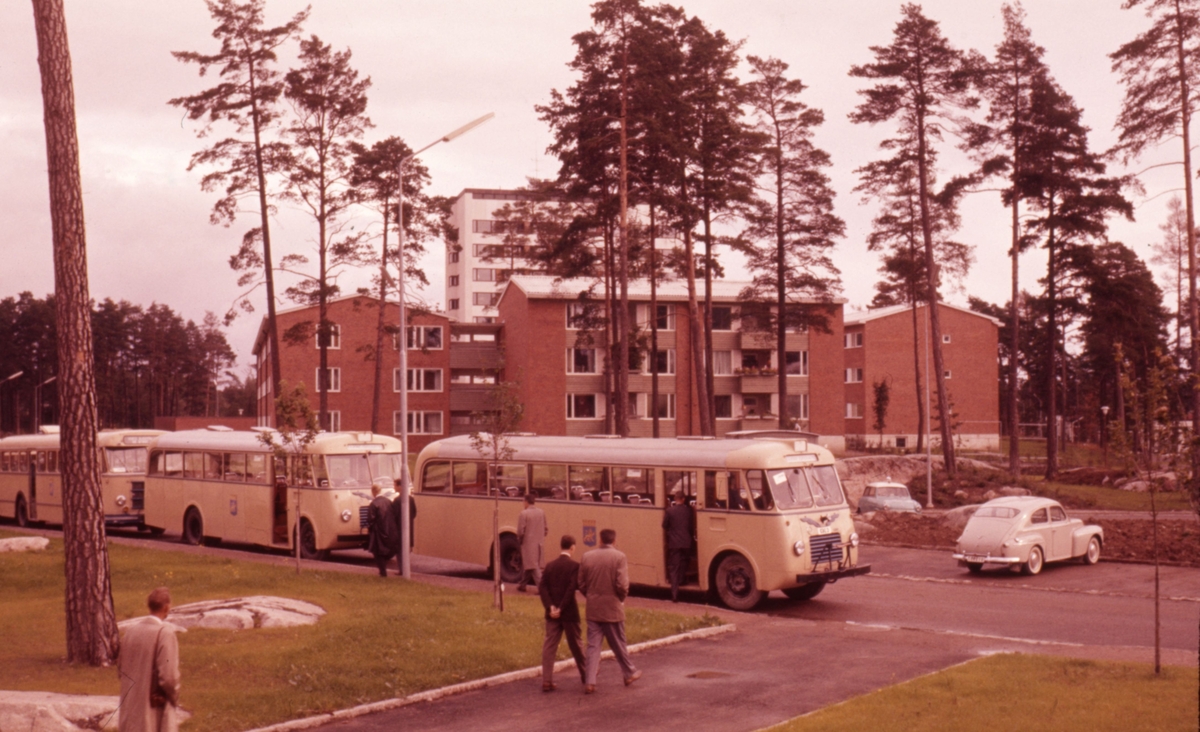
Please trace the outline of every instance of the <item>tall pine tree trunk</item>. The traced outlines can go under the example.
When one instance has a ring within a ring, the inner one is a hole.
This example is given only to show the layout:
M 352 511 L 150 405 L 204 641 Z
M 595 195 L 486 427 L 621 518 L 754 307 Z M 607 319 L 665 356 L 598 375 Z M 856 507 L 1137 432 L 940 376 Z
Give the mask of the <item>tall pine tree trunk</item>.
M 1184 168 L 1188 261 L 1188 320 L 1191 337 L 1190 390 L 1190 404 L 1193 434 L 1200 428 L 1200 382 L 1197 378 L 1200 367 L 1200 310 L 1197 303 L 1197 275 L 1192 170 L 1190 147 L 1190 130 L 1191 104 L 1184 30 L 1182 21 L 1180 3 L 1176 0 L 1175 4 L 1176 20 L 1176 46 L 1180 95 L 1180 113 Z M 1200 450 L 1192 449 L 1192 482 L 1200 481 Z
M 659 382 L 657 364 L 658 342 L 657 293 L 656 232 L 655 205 L 651 203 L 649 209 L 650 231 L 649 271 L 650 289 L 650 302 L 651 352 L 650 362 L 651 372 L 651 403 L 649 409 L 652 419 L 652 436 L 656 438 L 660 437 L 660 420 L 658 409 Z
M 96 442 L 97 418 L 90 302 L 87 275 L 85 233 L 70 55 L 62 0 L 33 0 L 42 84 L 54 253 L 58 388 L 61 435 L 60 469 L 63 483 L 63 535 L 65 556 L 67 661 L 107 667 L 116 659 L 119 641 L 112 598 Z
M 1057 307 L 1055 232 L 1051 229 L 1048 236 L 1048 272 L 1047 277 L 1048 329 L 1047 398 L 1046 463 L 1045 477 L 1048 481 L 1056 476 L 1058 448 L 1057 417 L 1057 355 L 1058 350 Z M 1055 202 L 1051 201 L 1047 219 L 1053 220 Z
M 374 378 L 374 386 L 372 399 L 371 432 L 375 434 L 380 434 L 379 425 L 381 401 L 385 325 L 386 320 L 387 270 L 387 245 L 389 201 L 385 196 L 383 208 L 384 212 L 380 265 L 380 288 L 375 351 Z M 397 344 L 402 343 L 406 347 L 406 336 Z M 404 334 L 399 334 L 396 338 L 401 339 Z
M 1019 448 L 1019 354 L 1020 342 L 1019 333 L 1020 323 L 1019 294 L 1019 201 L 1016 188 L 1017 172 L 1014 164 L 1012 201 L 1011 206 L 1011 235 L 1012 241 L 1011 260 L 1010 342 L 1009 387 L 1009 415 L 1010 429 L 1009 462 L 1010 472 L 1014 479 L 1019 478 L 1021 470 Z M 1017 155 L 1014 151 L 1014 162 Z
M 269 225 L 269 209 L 267 199 L 265 173 L 265 164 L 262 151 L 261 132 L 261 113 L 258 108 L 258 95 L 255 88 L 256 80 L 253 58 L 248 61 L 252 121 L 255 151 L 255 159 L 263 253 L 263 266 L 267 300 L 267 333 L 272 384 L 269 391 L 277 397 L 279 393 L 281 376 L 281 357 L 277 325 L 274 274 Z M 272 405 L 270 415 L 274 423 L 274 409 Z

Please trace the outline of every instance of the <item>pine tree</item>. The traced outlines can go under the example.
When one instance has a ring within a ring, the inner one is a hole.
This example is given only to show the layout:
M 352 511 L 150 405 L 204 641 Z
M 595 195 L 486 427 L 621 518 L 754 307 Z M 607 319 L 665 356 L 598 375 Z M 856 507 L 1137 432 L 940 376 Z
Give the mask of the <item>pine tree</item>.
M 276 324 L 275 263 L 271 247 L 268 175 L 278 172 L 289 158 L 286 146 L 265 138 L 282 116 L 278 103 L 284 88 L 276 65 L 278 49 L 298 36 L 310 10 L 299 12 L 288 23 L 270 28 L 264 27 L 265 0 L 208 0 L 208 10 L 217 24 L 212 35 L 222 43 L 218 53 L 172 52 L 177 60 L 198 65 L 201 77 L 215 69 L 221 81 L 197 94 L 169 100 L 171 105 L 184 108 L 191 120 L 205 120 L 197 136 L 206 137 L 217 123 L 230 123 L 236 136 L 222 139 L 193 155 L 188 170 L 198 167 L 215 168 L 204 176 L 200 185 L 206 191 L 222 189 L 223 194 L 213 207 L 211 222 L 230 226 L 236 218 L 242 198 L 255 197 L 260 224 L 245 233 L 239 251 L 230 260 L 231 267 L 244 273 L 239 280 L 239 287 L 255 281 L 260 271 L 266 291 L 268 347 L 273 388 L 281 382 L 279 336 Z M 244 296 L 240 307 L 250 312 L 253 308 Z M 234 317 L 232 309 L 226 319 Z
M 927 298 L 941 429 L 941 446 L 947 472 L 952 478 L 957 474 L 948 394 L 946 388 L 937 285 L 938 279 L 934 235 L 934 216 L 931 205 L 934 143 L 941 140 L 944 127 L 956 125 L 955 116 L 960 110 L 976 107 L 977 101 L 970 93 L 975 71 L 967 56 L 951 46 L 936 23 L 923 15 L 920 6 L 907 3 L 902 9 L 902 17 L 895 29 L 893 44 L 887 47 L 871 46 L 876 59 L 874 63 L 851 67 L 850 76 L 878 80 L 876 86 L 859 91 L 866 98 L 849 117 L 855 123 L 898 122 L 900 136 L 883 142 L 884 149 L 905 150 L 916 168 L 917 196 L 921 233 L 925 255 Z M 946 196 L 948 208 L 952 197 Z
M 744 87 L 744 99 L 763 141 L 759 151 L 757 196 L 747 212 L 747 240 L 760 243 L 748 247 L 749 267 L 755 274 L 749 299 L 759 303 L 773 296 L 775 307 L 771 324 L 775 332 L 778 369 L 779 429 L 788 429 L 800 415 L 789 415 L 786 335 L 789 330 L 826 327 L 819 311 L 793 300 L 798 297 L 829 300 L 839 287 L 838 273 L 829 256 L 837 238 L 844 234 L 844 224 L 833 212 L 834 193 L 824 169 L 831 164 L 828 154 L 813 144 L 814 129 L 825 121 L 823 113 L 804 104 L 799 98 L 805 87 L 799 79 L 786 78 L 787 64 L 775 58 L 748 57 L 755 78 Z
M 1186 264 L 1188 239 L 1187 233 L 1186 214 L 1182 201 L 1178 196 L 1173 196 L 1168 202 L 1168 218 L 1159 228 L 1163 233 L 1163 239 L 1151 245 L 1154 253 L 1151 259 L 1152 264 L 1168 267 L 1167 291 L 1175 295 L 1176 305 L 1173 317 L 1175 324 L 1175 340 L 1174 357 L 1177 367 L 1181 367 L 1188 362 L 1188 355 L 1185 351 L 1183 336 L 1184 325 L 1187 319 L 1185 301 L 1187 268 Z

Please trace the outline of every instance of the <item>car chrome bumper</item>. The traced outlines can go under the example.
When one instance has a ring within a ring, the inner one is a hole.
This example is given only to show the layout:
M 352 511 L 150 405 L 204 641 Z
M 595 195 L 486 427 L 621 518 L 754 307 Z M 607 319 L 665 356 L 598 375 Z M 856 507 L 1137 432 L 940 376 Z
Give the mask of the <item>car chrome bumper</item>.
M 972 563 L 979 564 L 991 563 L 1008 564 L 1019 564 L 1023 561 L 1017 557 L 1010 557 L 986 555 L 968 554 L 955 553 L 951 556 L 962 564 L 968 564 Z
M 825 583 L 832 583 L 843 578 L 868 574 L 870 571 L 870 565 L 861 565 L 859 566 L 822 572 L 816 572 L 805 574 L 800 574 L 796 576 L 796 581 L 798 585 L 802 585 L 820 582 Z

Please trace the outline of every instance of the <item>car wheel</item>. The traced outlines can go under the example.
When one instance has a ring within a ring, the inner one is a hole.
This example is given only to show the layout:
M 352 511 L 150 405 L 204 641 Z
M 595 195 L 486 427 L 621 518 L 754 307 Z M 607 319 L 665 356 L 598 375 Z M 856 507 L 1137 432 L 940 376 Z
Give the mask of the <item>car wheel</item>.
M 520 583 L 523 573 L 523 567 L 520 544 L 517 538 L 510 534 L 501 535 L 500 544 L 501 581 L 508 583 Z
M 968 562 L 966 566 L 969 572 L 973 574 L 980 574 L 983 569 L 983 564 L 975 562 Z
M 823 591 L 826 586 L 827 582 L 816 582 L 796 587 L 786 588 L 783 591 L 788 598 L 794 601 L 806 601 L 814 598 Z
M 30 526 L 30 521 L 28 513 L 28 509 L 23 496 L 18 496 L 15 507 L 15 517 L 16 525 L 20 527 L 26 527 Z
M 196 508 L 192 507 L 185 512 L 182 539 L 183 543 L 194 545 L 200 545 L 203 540 L 203 521 L 199 512 Z
M 754 609 L 764 598 L 766 594 L 757 588 L 754 570 L 748 560 L 740 554 L 731 554 L 723 558 L 717 569 L 715 586 L 718 596 L 722 603 L 733 610 L 748 611 Z
M 1043 567 L 1044 563 L 1044 559 L 1042 551 L 1040 547 L 1035 546 L 1031 550 L 1028 559 L 1023 567 L 1023 572 L 1028 575 L 1035 575 L 1039 574 Z
M 1093 565 L 1097 564 L 1100 558 L 1101 550 L 1101 545 L 1098 537 L 1094 536 L 1090 538 L 1084 558 L 1084 562 L 1089 565 Z

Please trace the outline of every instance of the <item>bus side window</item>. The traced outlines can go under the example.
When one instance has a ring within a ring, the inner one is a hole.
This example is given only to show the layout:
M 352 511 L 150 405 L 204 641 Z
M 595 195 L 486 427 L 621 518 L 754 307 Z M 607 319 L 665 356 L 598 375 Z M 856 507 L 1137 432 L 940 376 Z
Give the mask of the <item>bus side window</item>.
M 571 465 L 569 473 L 569 500 L 590 501 L 597 502 L 602 499 L 602 494 L 608 491 L 607 469 L 602 467 Z
M 750 510 L 751 497 L 756 495 L 761 496 L 764 491 L 764 475 L 762 470 L 746 471 L 746 481 L 744 486 L 739 483 L 736 491 L 731 488 L 729 495 L 730 506 L 731 510 L 739 510 L 746 511 Z
M 242 453 L 231 453 L 226 455 L 225 476 L 225 481 L 238 482 L 244 482 L 246 471 L 246 455 Z
M 532 483 L 531 490 L 538 500 L 563 501 L 567 500 L 567 469 L 565 465 L 545 464 L 531 464 Z
M 291 464 L 290 478 L 293 485 L 302 486 L 313 486 L 313 478 L 312 463 L 309 455 L 294 455 L 289 457 Z
M 502 464 L 493 466 L 494 470 L 490 487 L 491 491 L 500 491 L 500 497 L 517 498 L 521 497 L 526 493 L 527 479 L 527 467 L 523 464 Z
M 446 461 L 430 461 L 424 465 L 419 488 L 419 492 L 426 493 L 445 493 L 450 486 L 450 463 Z
M 42 451 L 36 452 L 37 472 L 39 473 L 43 473 L 47 472 L 46 460 L 47 458 L 47 453 Z
M 453 483 L 453 493 L 461 495 L 486 495 L 486 463 L 478 462 L 464 462 L 456 461 L 452 463 Z
M 47 454 L 47 472 L 52 473 L 59 473 L 58 463 L 59 451 L 52 451 Z
M 272 460 L 274 479 L 271 483 L 287 482 L 288 476 L 289 475 L 287 461 L 286 457 L 274 456 Z
M 163 454 L 164 460 L 164 475 L 171 477 L 182 477 L 183 473 L 183 454 L 180 452 L 167 452 Z
M 611 502 L 635 505 L 653 505 L 654 501 L 653 484 L 651 480 L 652 470 L 648 468 L 611 467 L 613 491 L 611 495 Z
M 663 484 L 666 497 L 669 503 L 672 494 L 677 488 L 682 490 L 689 503 L 694 505 L 697 492 L 697 481 L 695 471 L 664 470 L 663 475 Z
M 709 471 L 708 475 L 713 475 L 712 479 L 706 475 L 704 502 L 704 507 L 708 509 L 728 509 L 728 496 L 731 491 L 736 490 L 736 474 L 726 471 L 722 473 L 726 478 L 726 484 L 725 491 L 721 491 L 716 474 Z
M 204 477 L 209 480 L 222 480 L 222 454 L 218 453 L 204 453 Z
M 247 462 L 247 482 L 259 484 L 268 484 L 267 457 L 265 454 L 249 454 Z

